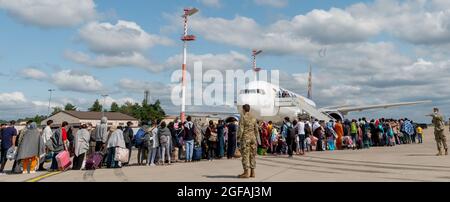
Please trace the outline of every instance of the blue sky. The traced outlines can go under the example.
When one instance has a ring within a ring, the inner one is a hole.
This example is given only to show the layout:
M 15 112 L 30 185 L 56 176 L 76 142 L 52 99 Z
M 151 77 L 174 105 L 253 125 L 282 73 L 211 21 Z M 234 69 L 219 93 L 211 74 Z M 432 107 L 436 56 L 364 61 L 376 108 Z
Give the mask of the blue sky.
M 182 44 L 179 38 L 182 32 L 182 20 L 180 16 L 184 7 L 198 7 L 201 12 L 192 19 L 192 33 L 197 34 L 198 40 L 190 45 L 189 53 L 194 55 L 192 60 L 202 58 L 209 61 L 203 63 L 224 66 L 216 57 L 221 56 L 232 64 L 234 69 L 248 69 L 251 65 L 250 59 L 243 61 L 238 58 L 249 56 L 252 47 L 266 50 L 257 61 L 263 68 L 281 70 L 284 87 L 302 94 L 306 93 L 305 78 L 308 64 L 312 64 L 314 68 L 314 100 L 321 106 L 347 104 L 376 104 L 386 102 L 411 101 L 419 99 L 433 99 L 433 104 L 399 109 L 353 114 L 353 116 L 373 116 L 412 117 L 421 121 L 426 121 L 422 114 L 429 113 L 431 106 L 439 106 L 448 114 L 450 99 L 449 90 L 445 88 L 445 79 L 449 77 L 448 45 L 450 41 L 450 27 L 446 26 L 450 19 L 450 4 L 442 0 L 421 1 L 417 0 L 336 1 L 326 0 L 311 1 L 297 0 L 195 0 L 147 1 L 87 0 L 80 4 L 75 0 L 42 1 L 0 0 L 0 70 L 0 119 L 9 119 L 47 113 L 48 89 L 56 89 L 52 105 L 59 106 L 69 102 L 84 110 L 103 93 L 111 94 L 108 102 L 142 101 L 142 86 L 150 88 L 152 99 L 161 99 L 168 113 L 176 113 L 178 108 L 171 105 L 167 91 L 171 73 L 180 67 L 181 63 L 175 56 L 181 53 Z M 100 31 L 107 27 L 120 28 L 120 26 L 142 33 L 149 37 L 135 38 L 124 42 L 114 30 Z M 318 57 L 318 50 L 327 48 L 327 57 Z M 127 58 L 133 54 L 142 58 L 135 60 Z

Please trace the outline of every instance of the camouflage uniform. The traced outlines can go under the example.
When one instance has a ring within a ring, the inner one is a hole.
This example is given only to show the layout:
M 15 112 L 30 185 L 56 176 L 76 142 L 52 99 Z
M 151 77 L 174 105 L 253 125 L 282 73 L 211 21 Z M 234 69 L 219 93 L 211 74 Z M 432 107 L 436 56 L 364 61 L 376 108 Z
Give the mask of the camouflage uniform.
M 257 122 L 255 118 L 251 117 L 249 113 L 245 113 L 241 118 L 239 125 L 239 132 L 237 137 L 240 144 L 240 149 L 242 157 L 242 163 L 244 170 L 252 169 L 256 169 L 256 162 L 255 158 L 257 151 L 257 137 L 259 134 Z
M 442 145 L 444 148 L 446 152 L 448 149 L 446 141 L 446 137 L 444 133 L 445 128 L 444 120 L 443 116 L 437 113 L 435 113 L 431 115 L 433 119 L 432 118 L 432 122 L 435 128 L 434 129 L 434 133 L 437 145 L 438 151 L 439 151 L 438 155 L 441 155 L 442 149 Z

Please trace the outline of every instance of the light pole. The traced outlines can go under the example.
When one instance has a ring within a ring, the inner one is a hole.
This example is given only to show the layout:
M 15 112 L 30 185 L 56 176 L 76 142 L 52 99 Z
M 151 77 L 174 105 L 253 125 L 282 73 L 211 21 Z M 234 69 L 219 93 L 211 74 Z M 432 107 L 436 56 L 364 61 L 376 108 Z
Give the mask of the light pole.
M 100 96 L 104 97 L 103 98 L 102 113 L 102 118 L 106 116 L 105 115 L 104 109 L 106 102 L 106 98 L 110 95 L 104 94 Z
M 48 113 L 47 115 L 49 118 L 50 114 L 51 106 L 52 92 L 57 91 L 54 89 L 50 89 L 48 90 L 49 92 L 49 100 L 48 109 Z
M 256 49 L 252 51 L 253 61 L 253 66 L 254 76 L 254 80 L 257 81 L 257 74 L 260 70 L 261 72 L 261 68 L 257 68 L 256 60 L 256 56 L 262 53 L 264 51 L 260 50 L 256 50 Z
M 190 9 L 184 9 L 184 13 L 182 16 L 184 19 L 184 34 L 181 39 L 184 43 L 183 50 L 183 54 L 182 75 L 182 100 L 180 117 L 182 122 L 186 121 L 185 120 L 186 96 L 186 78 L 187 48 L 187 44 L 189 41 L 193 41 L 197 38 L 193 35 L 188 35 L 188 17 L 193 15 L 199 11 L 198 9 L 194 8 Z

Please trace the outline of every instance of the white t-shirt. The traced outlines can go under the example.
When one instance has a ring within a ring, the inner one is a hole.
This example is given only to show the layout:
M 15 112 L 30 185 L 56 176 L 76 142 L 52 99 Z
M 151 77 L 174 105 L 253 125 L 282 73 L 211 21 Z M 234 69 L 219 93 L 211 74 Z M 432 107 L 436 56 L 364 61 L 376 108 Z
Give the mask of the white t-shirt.
M 49 141 L 53 133 L 50 127 L 48 126 L 46 126 L 43 131 L 43 138 L 44 144 Z
M 305 123 L 303 122 L 299 122 L 297 125 L 298 130 L 298 134 L 301 135 L 305 135 Z

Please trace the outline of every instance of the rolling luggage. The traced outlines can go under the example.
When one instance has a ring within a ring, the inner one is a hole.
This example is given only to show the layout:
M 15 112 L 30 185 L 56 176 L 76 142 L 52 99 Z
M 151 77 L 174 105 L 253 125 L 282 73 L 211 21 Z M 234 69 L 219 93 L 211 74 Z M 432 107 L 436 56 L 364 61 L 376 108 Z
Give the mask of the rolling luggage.
M 71 165 L 72 163 L 70 159 L 70 153 L 67 151 L 61 151 L 56 157 L 57 162 L 59 170 L 64 171 L 68 169 Z
M 200 147 L 194 147 L 193 151 L 193 155 L 192 160 L 196 161 L 200 161 L 202 157 L 202 148 Z
M 103 154 L 99 152 L 97 152 L 89 156 L 87 160 L 86 159 L 85 168 L 87 170 L 92 170 L 99 169 L 101 165 L 103 158 Z

